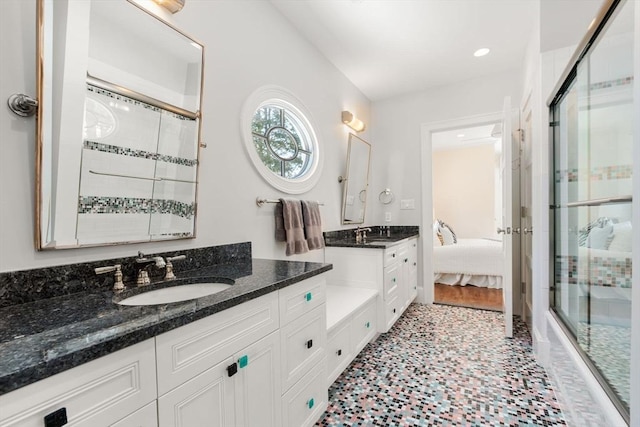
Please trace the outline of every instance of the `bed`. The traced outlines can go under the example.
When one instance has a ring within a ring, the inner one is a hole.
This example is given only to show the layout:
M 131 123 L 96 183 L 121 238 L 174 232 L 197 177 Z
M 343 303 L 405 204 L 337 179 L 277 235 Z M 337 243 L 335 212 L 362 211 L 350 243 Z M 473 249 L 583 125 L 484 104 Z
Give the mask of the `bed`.
M 496 289 L 502 289 L 503 261 L 502 242 L 488 239 L 457 239 L 457 243 L 444 245 L 434 245 L 433 263 L 434 271 L 434 282 L 450 285 L 471 285 Z

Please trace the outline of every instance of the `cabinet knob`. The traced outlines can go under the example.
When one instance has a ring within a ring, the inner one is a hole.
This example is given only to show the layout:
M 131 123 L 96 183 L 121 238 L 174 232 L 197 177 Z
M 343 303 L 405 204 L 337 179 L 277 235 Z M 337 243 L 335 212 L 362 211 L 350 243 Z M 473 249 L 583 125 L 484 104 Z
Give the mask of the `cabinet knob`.
M 44 427 L 60 427 L 66 425 L 68 422 L 67 417 L 66 408 L 63 407 L 49 414 L 44 417 Z
M 417 266 L 417 262 L 415 262 L 414 261 L 413 266 Z
M 391 280 L 395 283 L 396 282 L 396 278 L 395 277 Z
M 367 327 L 365 328 L 370 328 L 370 322 L 366 322 L 365 326 Z
M 312 293 L 310 292 L 308 292 L 304 297 L 306 301 L 311 301 L 312 299 Z
M 312 348 L 313 344 L 313 339 L 312 341 L 311 339 L 306 342 L 306 348 L 308 349 Z
M 341 356 L 342 354 L 342 350 L 340 349 L 338 349 L 336 353 L 337 353 L 338 356 Z
M 408 262 L 408 258 L 405 258 L 404 261 L 406 264 Z
M 238 363 L 240 368 L 243 368 L 247 366 L 248 364 L 248 356 L 246 355 L 244 355 L 238 359 Z
M 394 254 L 393 252 L 392 257 L 394 257 L 395 259 L 396 255 L 395 252 Z
M 307 401 L 307 405 L 309 409 L 312 409 L 314 405 L 314 399 L 312 398 Z
M 233 376 L 237 373 L 238 369 L 238 367 L 237 363 L 234 363 L 226 367 L 226 369 L 228 374 L 228 377 L 232 377 Z
M 394 308 L 393 311 L 393 313 L 396 313 L 396 308 Z

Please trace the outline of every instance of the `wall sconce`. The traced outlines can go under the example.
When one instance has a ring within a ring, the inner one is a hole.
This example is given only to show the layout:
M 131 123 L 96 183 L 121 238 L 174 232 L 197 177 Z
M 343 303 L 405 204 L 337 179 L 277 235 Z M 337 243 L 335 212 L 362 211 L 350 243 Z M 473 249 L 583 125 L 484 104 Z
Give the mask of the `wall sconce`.
M 155 3 L 161 6 L 169 11 L 174 14 L 180 11 L 184 6 L 185 0 L 153 0 Z
M 342 122 L 357 132 L 362 132 L 365 128 L 365 124 L 360 120 L 354 116 L 351 112 L 347 111 L 342 111 Z

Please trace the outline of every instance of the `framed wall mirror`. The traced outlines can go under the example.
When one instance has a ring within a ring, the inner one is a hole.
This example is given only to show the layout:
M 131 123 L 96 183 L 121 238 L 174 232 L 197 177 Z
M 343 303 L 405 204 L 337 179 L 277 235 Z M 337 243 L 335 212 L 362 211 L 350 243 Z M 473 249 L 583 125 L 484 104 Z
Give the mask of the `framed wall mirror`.
M 173 26 L 148 12 L 132 1 L 124 0 L 104 1 L 38 0 L 38 50 L 39 54 L 38 93 L 39 98 L 36 167 L 36 248 L 42 250 L 129 243 L 195 237 L 195 223 L 203 73 L 204 47 Z
M 362 224 L 364 222 L 368 192 L 368 179 L 370 163 L 371 145 L 364 140 L 353 134 L 349 134 L 348 145 L 346 179 L 343 180 L 344 190 L 343 195 L 342 218 L 342 224 Z

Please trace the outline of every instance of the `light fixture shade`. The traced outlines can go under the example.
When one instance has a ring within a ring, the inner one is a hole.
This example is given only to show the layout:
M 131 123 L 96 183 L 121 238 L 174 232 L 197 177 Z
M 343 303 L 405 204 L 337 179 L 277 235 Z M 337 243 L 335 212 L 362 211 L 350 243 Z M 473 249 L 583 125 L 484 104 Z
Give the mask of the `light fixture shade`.
M 185 1 L 186 0 L 153 0 L 154 2 L 163 7 L 169 11 L 174 14 L 178 12 L 184 7 Z
M 365 125 L 362 121 L 355 117 L 351 112 L 347 111 L 342 111 L 342 122 L 357 132 L 364 131 Z

